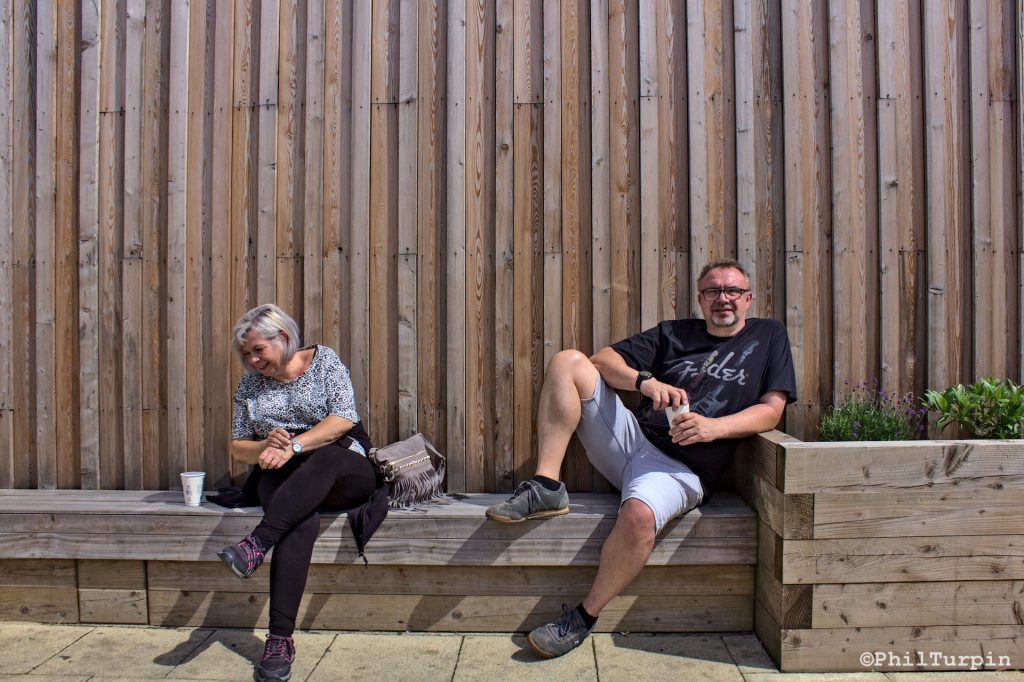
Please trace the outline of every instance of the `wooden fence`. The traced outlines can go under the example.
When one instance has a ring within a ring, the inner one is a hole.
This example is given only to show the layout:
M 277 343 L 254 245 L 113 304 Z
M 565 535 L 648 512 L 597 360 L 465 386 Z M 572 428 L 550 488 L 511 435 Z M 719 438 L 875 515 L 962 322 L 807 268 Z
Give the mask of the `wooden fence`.
M 805 439 L 846 381 L 876 377 L 888 391 L 919 391 L 987 375 L 1021 378 L 1023 16 L 1016 0 L 338 0 L 7 0 L 0 13 L 0 487 L 165 488 L 185 469 L 204 468 L 212 485 L 226 481 L 230 395 L 242 369 L 229 350 L 228 331 L 242 311 L 273 300 L 299 318 L 307 341 L 334 346 L 349 366 L 372 434 L 380 443 L 421 429 L 449 454 L 451 490 L 504 491 L 531 472 L 536 399 L 547 358 L 565 346 L 591 351 L 664 318 L 695 313 L 694 274 L 709 259 L 737 255 L 753 272 L 756 314 L 785 320 L 793 342 L 800 394 L 784 428 Z M 571 488 L 600 490 L 605 485 L 575 451 L 564 469 Z

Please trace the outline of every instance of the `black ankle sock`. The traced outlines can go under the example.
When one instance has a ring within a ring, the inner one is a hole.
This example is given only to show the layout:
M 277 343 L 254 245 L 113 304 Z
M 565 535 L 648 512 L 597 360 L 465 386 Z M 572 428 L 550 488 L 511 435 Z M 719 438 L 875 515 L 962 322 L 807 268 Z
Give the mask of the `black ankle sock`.
M 597 620 L 597 618 L 589 614 L 584 607 L 582 603 L 577 605 L 576 610 L 583 620 L 588 629 L 592 629 Z
M 545 476 L 537 475 L 532 478 L 546 489 L 550 491 L 558 491 L 561 486 L 560 482 Z

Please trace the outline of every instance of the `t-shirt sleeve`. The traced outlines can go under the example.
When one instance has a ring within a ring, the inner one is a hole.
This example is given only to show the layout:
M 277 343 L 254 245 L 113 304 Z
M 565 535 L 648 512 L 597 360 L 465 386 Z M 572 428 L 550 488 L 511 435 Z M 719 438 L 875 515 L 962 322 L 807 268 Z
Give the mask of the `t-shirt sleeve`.
M 360 421 L 356 408 L 354 390 L 349 371 L 341 361 L 333 350 L 326 349 L 325 358 L 324 385 L 327 402 L 327 414 L 344 418 L 354 423 Z
M 255 438 L 257 435 L 252 427 L 249 417 L 247 403 L 244 398 L 245 392 L 244 386 L 245 382 L 245 377 L 243 376 L 233 396 L 233 405 L 231 439 L 246 439 Z
M 664 336 L 663 323 L 615 343 L 611 347 L 623 357 L 627 364 L 634 369 L 651 371 L 657 373 L 657 366 L 658 360 L 663 354 L 663 344 Z
M 787 404 L 791 404 L 797 401 L 795 371 L 792 357 L 791 346 L 785 326 L 778 322 L 774 322 L 769 359 L 762 388 L 762 395 L 769 391 L 781 391 L 787 393 Z

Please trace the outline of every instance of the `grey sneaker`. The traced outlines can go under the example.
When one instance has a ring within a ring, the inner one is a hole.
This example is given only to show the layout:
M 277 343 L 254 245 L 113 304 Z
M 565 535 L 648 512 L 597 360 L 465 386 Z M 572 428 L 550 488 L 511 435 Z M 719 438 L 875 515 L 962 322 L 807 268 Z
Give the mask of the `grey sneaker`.
M 536 481 L 528 480 L 522 482 L 505 502 L 492 506 L 486 510 L 486 516 L 493 520 L 504 523 L 517 523 L 525 520 L 550 517 L 565 514 L 569 512 L 567 491 L 563 482 L 558 491 L 549 491 Z
M 545 658 L 554 658 L 565 654 L 579 646 L 592 630 L 587 628 L 582 618 L 574 608 L 562 603 L 563 615 L 559 620 L 540 627 L 532 631 L 527 637 L 528 642 L 535 653 L 539 656 Z

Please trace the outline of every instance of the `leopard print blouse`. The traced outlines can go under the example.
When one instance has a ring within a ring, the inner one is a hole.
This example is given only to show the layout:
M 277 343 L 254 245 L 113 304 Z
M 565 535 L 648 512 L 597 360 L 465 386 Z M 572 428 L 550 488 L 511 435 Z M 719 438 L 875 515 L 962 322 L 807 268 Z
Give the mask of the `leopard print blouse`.
M 304 373 L 291 382 L 283 383 L 254 372 L 247 372 L 240 380 L 233 397 L 232 439 L 263 439 L 276 426 L 294 433 L 308 430 L 330 415 L 342 417 L 356 423 L 360 421 L 356 408 L 353 388 L 349 372 L 333 349 L 322 345 L 306 346 L 314 350 L 313 360 Z M 366 454 L 358 442 L 353 442 L 351 449 Z

